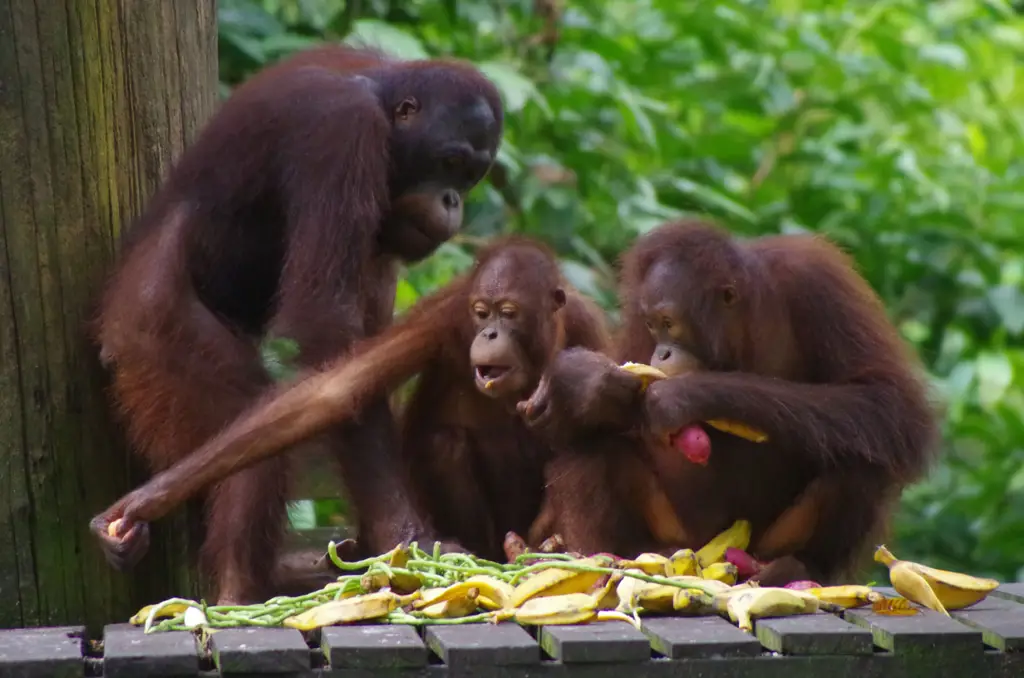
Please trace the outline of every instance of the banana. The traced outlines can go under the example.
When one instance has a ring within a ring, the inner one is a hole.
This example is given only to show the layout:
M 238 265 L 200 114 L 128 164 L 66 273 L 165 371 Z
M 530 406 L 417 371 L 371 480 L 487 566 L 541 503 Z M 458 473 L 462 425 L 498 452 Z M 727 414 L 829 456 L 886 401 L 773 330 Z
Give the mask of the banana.
M 608 579 L 601 588 L 591 593 L 595 600 L 596 609 L 601 610 L 611 610 L 615 609 L 619 606 L 620 600 L 618 594 L 618 587 L 623 576 L 621 573 L 616 573 L 609 576 Z
M 675 589 L 672 608 L 677 615 L 684 616 L 703 616 L 713 612 L 712 602 L 713 598 L 695 589 Z
M 714 563 L 724 561 L 726 550 L 731 547 L 743 550 L 748 548 L 751 535 L 751 524 L 745 520 L 737 520 L 726 530 L 716 536 L 696 553 L 700 566 L 705 568 Z
M 360 584 L 364 592 L 373 593 L 390 586 L 390 578 L 384 571 L 379 570 L 365 573 L 360 579 Z
M 715 580 L 726 583 L 730 586 L 736 584 L 738 577 L 738 569 L 734 564 L 726 562 L 715 562 L 702 569 L 702 578 L 706 580 Z
M 486 598 L 486 604 L 481 601 L 481 605 L 491 610 L 509 607 L 513 589 L 507 583 L 485 575 L 476 575 L 466 580 L 444 588 L 436 588 L 424 590 L 419 601 L 415 604 L 414 608 L 425 608 L 450 601 L 465 597 L 470 590 L 477 590 L 478 600 Z
M 886 615 L 907 616 L 918 614 L 918 609 L 912 606 L 909 600 L 902 598 L 882 598 L 884 599 L 872 603 L 872 611 L 878 614 Z
M 135 625 L 143 625 L 154 608 L 157 609 L 154 619 L 170 618 L 186 612 L 192 606 L 182 603 L 175 602 L 165 603 L 166 604 L 147 605 L 142 608 L 134 615 L 130 618 L 129 623 Z
M 529 599 L 512 612 L 512 618 L 518 623 L 530 625 L 554 625 L 583 623 L 589 621 L 597 616 L 597 602 L 594 596 L 584 593 L 570 593 Z
M 889 569 L 890 580 L 896 591 L 906 598 L 931 609 L 948 615 L 947 610 L 956 610 L 966 608 L 979 602 L 1000 585 L 998 581 L 930 567 L 916 562 L 899 560 L 883 545 L 877 548 L 874 557 L 875 561 L 885 564 Z
M 479 589 L 475 587 L 462 587 L 457 595 L 449 596 L 444 600 L 425 607 L 420 611 L 425 617 L 434 619 L 463 617 L 475 613 L 478 607 Z
M 419 597 L 417 593 L 407 596 L 399 596 L 390 591 L 380 591 L 375 593 L 362 595 L 337 601 L 331 601 L 285 619 L 282 625 L 303 631 L 341 623 L 348 623 L 380 618 L 385 616 L 401 605 L 405 604 L 407 598 Z
M 394 572 L 391 577 L 389 584 L 392 590 L 400 594 L 408 594 L 421 588 L 423 583 L 420 577 L 413 573 L 405 572 Z M 408 546 L 401 544 L 392 551 L 388 564 L 391 569 L 404 569 L 411 557 Z
M 719 430 L 756 443 L 761 443 L 768 440 L 767 434 L 750 426 L 730 420 L 720 419 L 715 419 L 705 422 L 711 426 Z M 620 368 L 640 378 L 645 389 L 654 381 L 667 378 L 666 374 L 658 369 L 646 364 L 630 362 L 625 362 Z
M 633 560 L 624 560 L 619 563 L 619 567 L 628 568 L 635 568 L 640 570 L 646 574 L 663 576 L 669 574 L 668 569 L 671 561 L 668 557 L 655 553 L 643 553 Z
M 674 607 L 674 599 L 678 591 L 689 591 L 689 589 L 682 589 L 673 586 L 660 584 L 653 584 L 642 588 L 637 594 L 635 599 L 637 604 L 645 611 L 665 613 L 673 611 Z
M 845 609 L 861 607 L 883 599 L 883 595 L 867 586 L 855 585 L 842 585 L 840 586 L 821 587 L 802 589 L 795 589 L 814 596 L 823 602 L 839 606 Z
M 510 602 L 511 607 L 519 608 L 528 600 L 536 597 L 587 592 L 596 585 L 604 575 L 600 573 L 582 572 L 560 568 L 552 567 L 533 574 L 517 585 L 513 590 Z M 590 557 L 575 562 L 583 565 L 600 566 L 605 565 L 605 559 Z
M 677 551 L 670 557 L 665 569 L 668 576 L 700 576 L 701 572 L 701 566 L 696 554 L 692 549 L 682 549 Z
M 727 616 L 730 620 L 737 624 L 741 630 L 751 632 L 754 619 L 814 613 L 818 611 L 818 600 L 814 596 L 803 595 L 798 591 L 773 587 L 756 587 L 730 595 L 716 597 L 712 605 L 716 611 Z

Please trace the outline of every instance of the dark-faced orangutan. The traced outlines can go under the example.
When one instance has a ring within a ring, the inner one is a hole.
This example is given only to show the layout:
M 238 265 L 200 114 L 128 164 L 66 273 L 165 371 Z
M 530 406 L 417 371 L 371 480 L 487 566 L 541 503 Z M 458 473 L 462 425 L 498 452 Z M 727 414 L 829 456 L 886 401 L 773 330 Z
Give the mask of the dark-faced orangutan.
M 397 61 L 369 51 L 330 46 L 298 55 L 253 77 L 234 92 L 188 148 L 128 235 L 123 255 L 104 296 L 97 331 L 103 361 L 113 372 L 113 393 L 133 447 L 157 471 L 168 470 L 236 418 L 272 386 L 257 351 L 260 338 L 273 334 L 298 341 L 302 367 L 315 369 L 349 350 L 355 341 L 380 333 L 391 321 L 398 263 L 422 260 L 461 228 L 463 196 L 488 173 L 502 134 L 503 114 L 497 89 L 470 65 L 449 61 Z M 204 561 L 222 602 L 263 599 L 274 587 L 270 574 L 282 535 L 291 456 L 285 454 L 234 474 L 224 473 L 209 494 Z M 397 472 L 397 434 L 385 396 L 366 403 L 357 421 L 327 429 L 311 445 L 326 446 L 335 457 L 358 514 L 360 542 L 371 550 L 384 550 L 407 538 L 430 539 Z M 100 515 L 91 523 L 113 565 L 123 567 L 136 563 L 148 546 L 146 522 L 120 523 L 108 534 L 109 520 Z
M 645 456 L 655 468 L 687 535 L 680 547 L 698 548 L 740 518 L 752 522 L 751 555 L 769 563 L 757 578 L 765 585 L 810 578 L 825 583 L 837 582 L 853 568 L 882 529 L 903 486 L 921 477 L 935 453 L 937 422 L 916 366 L 876 295 L 839 250 L 819 236 L 775 236 L 742 242 L 717 229 L 697 222 L 665 225 L 641 237 L 624 257 L 622 277 L 623 326 L 615 360 L 580 348 L 559 354 L 536 393 L 519 407 L 529 425 L 560 449 L 584 457 L 588 450 L 599 452 L 591 477 L 600 478 L 609 454 Z M 569 485 L 548 488 L 560 509 L 560 531 L 569 550 L 617 550 L 622 541 L 599 523 L 582 519 L 594 514 L 595 497 L 579 498 L 578 487 L 594 485 L 583 462 Z M 752 442 L 704 425 L 713 450 L 706 465 L 692 464 L 669 443 L 682 428 L 720 419 L 738 421 L 768 435 L 766 442 Z M 644 389 L 640 380 L 617 366 L 624 361 L 650 363 L 670 376 Z

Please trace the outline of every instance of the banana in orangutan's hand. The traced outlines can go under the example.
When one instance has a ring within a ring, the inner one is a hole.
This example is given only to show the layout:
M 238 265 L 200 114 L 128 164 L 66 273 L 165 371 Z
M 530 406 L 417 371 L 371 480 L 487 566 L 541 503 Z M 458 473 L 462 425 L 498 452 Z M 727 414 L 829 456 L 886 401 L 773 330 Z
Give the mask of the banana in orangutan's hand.
M 765 433 L 743 423 L 722 419 L 713 419 L 705 423 L 719 430 L 753 442 L 759 443 L 767 441 L 768 437 Z M 646 364 L 630 362 L 625 362 L 620 368 L 640 378 L 643 382 L 644 389 L 653 381 L 667 378 L 666 374 L 658 369 Z

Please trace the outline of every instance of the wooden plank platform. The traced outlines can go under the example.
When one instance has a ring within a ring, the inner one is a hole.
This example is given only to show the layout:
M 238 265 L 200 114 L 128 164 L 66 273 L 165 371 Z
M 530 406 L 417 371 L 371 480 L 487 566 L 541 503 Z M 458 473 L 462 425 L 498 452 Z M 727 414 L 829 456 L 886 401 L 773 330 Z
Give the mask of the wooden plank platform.
M 414 627 L 373 624 L 332 627 L 307 635 L 292 629 L 249 628 L 217 630 L 203 649 L 190 632 L 143 634 L 139 628 L 121 624 L 107 626 L 99 638 L 88 638 L 83 627 L 0 630 L 0 678 L 93 678 L 194 676 L 199 677 L 285 676 L 431 678 L 463 677 L 496 678 L 592 678 L 698 676 L 702 678 L 961 678 L 1019 678 L 1024 675 L 1024 586 L 1009 585 L 975 606 L 944 616 L 925 609 L 912 616 L 881 616 L 866 609 L 755 621 L 754 634 L 744 633 L 721 617 L 643 617 L 642 632 L 623 622 L 568 626 L 522 627 L 512 623 Z

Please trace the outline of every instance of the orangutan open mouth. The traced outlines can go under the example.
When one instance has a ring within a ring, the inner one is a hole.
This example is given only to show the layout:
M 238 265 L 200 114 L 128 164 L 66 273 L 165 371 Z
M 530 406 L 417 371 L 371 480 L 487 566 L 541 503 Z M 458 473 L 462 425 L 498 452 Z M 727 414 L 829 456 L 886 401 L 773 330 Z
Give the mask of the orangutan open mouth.
M 474 367 L 477 386 L 483 390 L 490 390 L 496 386 L 507 376 L 513 371 L 511 367 L 499 365 L 478 365 Z

